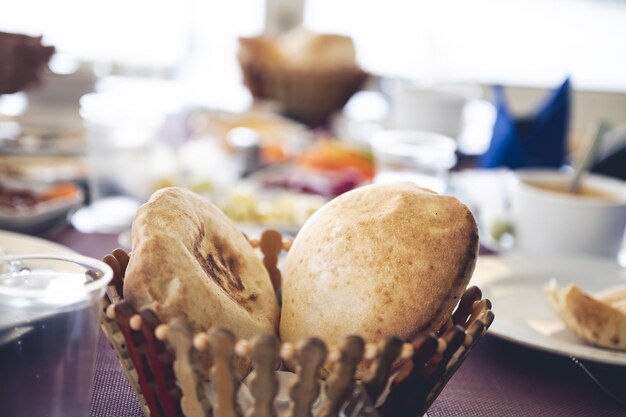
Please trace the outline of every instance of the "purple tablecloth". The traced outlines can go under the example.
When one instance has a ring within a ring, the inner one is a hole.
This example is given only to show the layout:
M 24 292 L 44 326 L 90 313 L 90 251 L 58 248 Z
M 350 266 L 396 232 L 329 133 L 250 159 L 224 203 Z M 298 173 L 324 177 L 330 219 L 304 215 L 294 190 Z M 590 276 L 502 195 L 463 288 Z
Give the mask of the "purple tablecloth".
M 550 416 L 554 417 L 597 416 L 626 416 L 626 410 L 608 397 L 569 359 L 515 345 L 487 335 L 478 344 L 448 384 L 429 411 L 430 417 L 449 416 Z M 141 412 L 135 396 L 106 340 L 102 338 L 98 353 L 92 410 L 92 417 L 140 417 Z M 118 245 L 115 236 L 99 234 L 87 235 L 68 229 L 56 237 L 56 241 L 89 256 L 100 258 Z M 621 380 L 626 381 L 625 369 Z M 497 318 L 497 306 L 493 308 Z

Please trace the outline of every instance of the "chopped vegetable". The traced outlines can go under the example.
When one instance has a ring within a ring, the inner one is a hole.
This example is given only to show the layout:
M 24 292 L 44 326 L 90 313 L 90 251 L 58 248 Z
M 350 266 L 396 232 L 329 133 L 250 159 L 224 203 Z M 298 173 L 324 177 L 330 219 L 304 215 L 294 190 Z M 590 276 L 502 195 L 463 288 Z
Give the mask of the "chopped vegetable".
M 350 147 L 337 141 L 329 140 L 324 140 L 305 150 L 299 158 L 298 163 L 302 166 L 313 168 L 336 171 L 349 170 L 353 170 L 357 172 L 365 179 L 372 179 L 374 175 L 374 162 L 371 153 L 355 148 Z

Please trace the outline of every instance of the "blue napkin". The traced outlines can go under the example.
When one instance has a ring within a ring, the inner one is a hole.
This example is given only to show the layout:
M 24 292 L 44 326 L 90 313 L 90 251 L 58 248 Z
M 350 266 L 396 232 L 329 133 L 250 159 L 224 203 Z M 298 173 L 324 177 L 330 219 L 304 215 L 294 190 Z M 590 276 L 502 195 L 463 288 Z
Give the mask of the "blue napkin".
M 566 142 L 570 113 L 570 106 L 571 90 L 569 77 L 558 87 L 539 108 L 533 116 L 522 118 L 516 118 L 508 111 L 503 86 L 497 86 L 493 88 L 495 105 L 497 114 L 489 149 L 481 158 L 480 165 L 485 168 L 506 167 L 513 169 L 528 167 L 560 167 L 565 163 L 566 151 Z

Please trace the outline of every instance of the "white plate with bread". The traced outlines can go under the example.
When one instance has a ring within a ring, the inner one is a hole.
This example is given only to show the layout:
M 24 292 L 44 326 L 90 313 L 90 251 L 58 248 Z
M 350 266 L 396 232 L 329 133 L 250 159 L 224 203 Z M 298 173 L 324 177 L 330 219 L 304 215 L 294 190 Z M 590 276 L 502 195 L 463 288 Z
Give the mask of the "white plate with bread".
M 522 345 L 562 355 L 610 364 L 626 366 L 626 269 L 613 260 L 606 258 L 578 256 L 574 257 L 562 256 L 541 257 L 516 252 L 499 256 L 483 256 L 479 258 L 472 282 L 482 288 L 484 297 L 490 299 L 498 308 L 498 315 L 490 330 L 491 334 Z

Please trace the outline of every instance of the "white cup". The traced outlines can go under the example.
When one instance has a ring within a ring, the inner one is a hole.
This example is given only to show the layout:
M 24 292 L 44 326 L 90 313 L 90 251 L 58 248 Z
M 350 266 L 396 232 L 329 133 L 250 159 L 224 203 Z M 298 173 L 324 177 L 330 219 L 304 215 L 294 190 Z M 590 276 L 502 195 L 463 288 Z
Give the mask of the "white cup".
M 545 254 L 585 254 L 616 257 L 623 242 L 626 223 L 626 182 L 598 175 L 588 175 L 583 178 L 582 188 L 610 196 L 610 199 L 584 195 L 574 195 L 544 187 L 558 187 L 564 191 L 573 174 L 569 172 L 550 170 L 520 170 L 515 173 L 512 197 L 513 220 L 515 232 L 515 246 L 523 251 Z
M 460 133 L 463 110 L 468 98 L 464 91 L 459 89 L 416 85 L 409 83 L 398 83 L 392 93 L 392 100 L 391 111 L 388 123 L 389 129 L 406 129 L 427 131 L 439 133 L 456 139 Z

